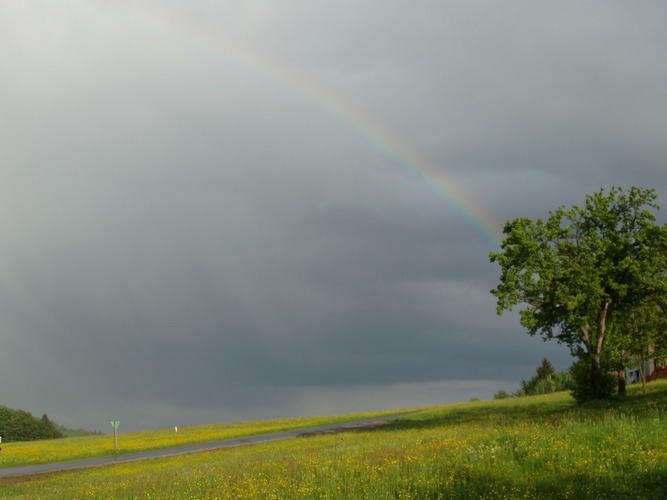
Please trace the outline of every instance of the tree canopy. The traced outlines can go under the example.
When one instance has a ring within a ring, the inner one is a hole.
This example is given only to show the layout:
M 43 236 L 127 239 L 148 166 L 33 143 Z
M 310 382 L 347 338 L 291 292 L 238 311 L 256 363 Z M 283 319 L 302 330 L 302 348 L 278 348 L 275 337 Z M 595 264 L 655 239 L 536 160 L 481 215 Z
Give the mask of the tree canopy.
M 27 411 L 11 409 L 5 406 L 0 406 L 0 436 L 3 442 L 18 441 L 27 441 L 43 439 L 59 438 L 63 437 L 56 424 L 51 421 L 45 413 L 41 418 L 37 418 Z
M 530 335 L 538 335 L 566 344 L 573 354 L 586 359 L 590 368 L 590 397 L 602 397 L 602 379 L 605 344 L 621 345 L 621 339 L 629 333 L 622 324 L 650 306 L 665 311 L 664 302 L 667 295 L 667 226 L 658 225 L 653 211 L 658 211 L 656 190 L 634 187 L 627 191 L 620 187 L 614 187 L 607 192 L 603 189 L 587 197 L 584 207 L 574 206 L 569 209 L 562 207 L 550 212 L 546 220 L 521 217 L 507 222 L 504 227 L 505 236 L 499 252 L 491 252 L 490 261 L 499 263 L 501 270 L 500 284 L 491 292 L 496 296 L 498 315 L 519 305 L 520 321 Z

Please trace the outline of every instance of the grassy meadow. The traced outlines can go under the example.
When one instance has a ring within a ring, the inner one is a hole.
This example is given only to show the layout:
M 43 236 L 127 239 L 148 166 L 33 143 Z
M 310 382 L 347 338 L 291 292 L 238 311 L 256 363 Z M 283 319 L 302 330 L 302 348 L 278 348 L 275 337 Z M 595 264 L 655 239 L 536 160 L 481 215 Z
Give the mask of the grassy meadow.
M 98 435 L 48 440 L 2 443 L 3 450 L 0 454 L 0 468 L 45 463 L 68 461 L 101 456 L 108 456 L 228 439 L 258 435 L 306 427 L 333 424 L 398 413 L 394 410 L 370 413 L 255 421 L 235 423 L 179 427 L 177 433 L 174 428 L 136 432 L 125 434 L 120 429 L 118 437 L 118 449 L 114 450 L 113 435 Z
M 649 384 L 649 394 L 643 397 L 633 385 L 626 400 L 577 406 L 567 393 L 515 399 L 470 402 L 423 409 L 388 426 L 375 429 L 303 437 L 257 445 L 115 465 L 24 480 L 0 483 L 0 497 L 38 498 L 443 498 L 663 498 L 667 491 L 667 381 Z M 263 423 L 248 424 L 247 432 Z M 200 437 L 209 432 L 202 428 Z

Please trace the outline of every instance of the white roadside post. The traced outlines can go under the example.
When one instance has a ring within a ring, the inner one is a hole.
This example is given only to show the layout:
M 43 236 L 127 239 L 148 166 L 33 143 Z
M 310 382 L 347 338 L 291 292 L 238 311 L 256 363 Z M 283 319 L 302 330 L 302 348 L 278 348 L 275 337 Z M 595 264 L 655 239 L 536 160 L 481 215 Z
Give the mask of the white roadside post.
M 110 421 L 110 423 L 112 426 L 114 430 L 114 450 L 117 450 L 118 446 L 117 445 L 117 431 L 119 423 L 119 421 Z

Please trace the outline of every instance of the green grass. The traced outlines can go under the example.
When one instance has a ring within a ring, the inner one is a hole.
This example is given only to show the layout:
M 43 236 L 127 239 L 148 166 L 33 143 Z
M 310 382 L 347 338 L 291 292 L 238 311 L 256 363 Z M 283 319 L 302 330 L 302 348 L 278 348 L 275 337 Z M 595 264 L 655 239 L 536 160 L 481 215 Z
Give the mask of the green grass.
M 195 426 L 181 426 L 176 433 L 173 428 L 135 432 L 126 434 L 121 432 L 118 437 L 118 449 L 114 449 L 113 437 L 109 435 L 99 435 L 35 441 L 3 443 L 0 455 L 0 468 L 13 467 L 24 465 L 68 461 L 102 456 L 119 455 L 148 450 L 157 449 L 278 432 L 306 427 L 333 424 L 387 415 L 396 414 L 396 410 L 365 413 L 257 421 Z
M 384 428 L 300 438 L 252 446 L 110 466 L 91 470 L 67 473 L 15 484 L 0 485 L 0 496 L 34 498 L 468 498 L 663 498 L 667 489 L 667 382 L 650 383 L 650 393 L 643 397 L 634 386 L 625 400 L 577 406 L 566 393 L 528 398 L 472 402 L 427 408 Z

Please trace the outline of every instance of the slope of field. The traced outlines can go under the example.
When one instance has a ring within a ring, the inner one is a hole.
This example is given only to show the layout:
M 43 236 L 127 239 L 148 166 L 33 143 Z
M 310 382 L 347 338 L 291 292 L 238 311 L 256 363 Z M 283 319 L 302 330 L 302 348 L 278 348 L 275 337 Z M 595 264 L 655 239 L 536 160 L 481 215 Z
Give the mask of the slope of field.
M 653 383 L 647 396 L 638 395 L 638 388 L 632 387 L 627 400 L 577 406 L 566 393 L 518 399 L 473 402 L 429 408 L 379 429 L 310 436 L 258 445 L 92 469 L 0 486 L 2 496 L 65 498 L 481 498 L 663 498 L 667 479 L 667 383 Z
M 94 435 L 61 439 L 6 443 L 0 457 L 0 469 L 27 465 L 80 460 L 98 457 L 122 455 L 160 449 L 177 447 L 230 439 L 242 438 L 317 426 L 337 424 L 401 413 L 394 410 L 367 413 L 285 419 L 193 426 L 121 434 L 118 438 L 118 448 L 114 449 L 113 437 L 108 435 Z

